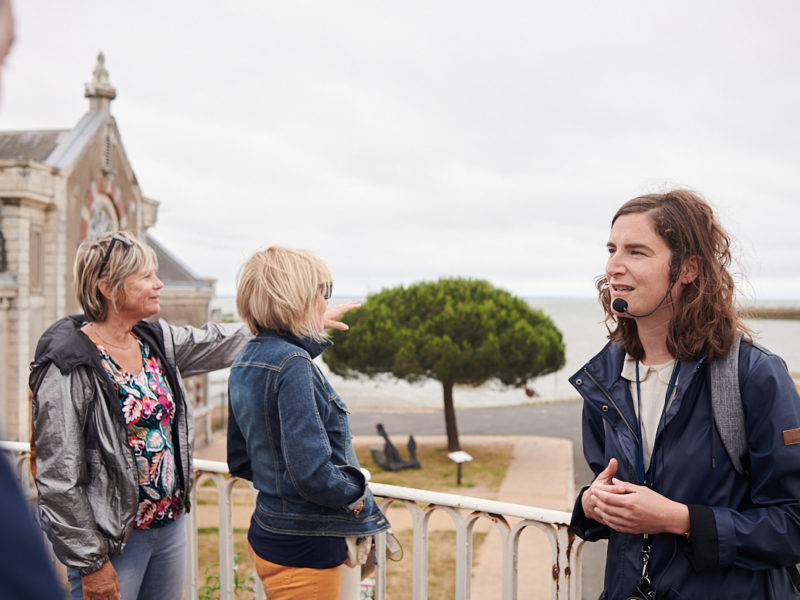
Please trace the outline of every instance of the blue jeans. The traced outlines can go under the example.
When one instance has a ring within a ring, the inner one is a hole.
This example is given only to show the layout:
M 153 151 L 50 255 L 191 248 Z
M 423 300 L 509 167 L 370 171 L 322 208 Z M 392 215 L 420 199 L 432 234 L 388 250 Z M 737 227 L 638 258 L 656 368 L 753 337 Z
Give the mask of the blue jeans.
M 181 515 L 173 524 L 153 529 L 133 530 L 123 553 L 110 555 L 110 560 L 117 573 L 122 600 L 182 600 L 186 563 L 186 543 L 185 516 Z M 71 587 L 71 600 L 83 600 L 81 577 L 76 570 L 69 568 L 68 575 Z

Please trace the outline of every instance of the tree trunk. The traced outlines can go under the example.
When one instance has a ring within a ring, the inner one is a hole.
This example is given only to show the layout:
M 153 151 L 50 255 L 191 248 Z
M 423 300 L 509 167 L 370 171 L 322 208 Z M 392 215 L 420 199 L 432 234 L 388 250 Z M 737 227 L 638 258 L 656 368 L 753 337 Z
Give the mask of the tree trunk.
M 442 382 L 444 395 L 444 411 L 448 448 L 450 452 L 460 450 L 459 438 L 453 401 L 453 382 Z

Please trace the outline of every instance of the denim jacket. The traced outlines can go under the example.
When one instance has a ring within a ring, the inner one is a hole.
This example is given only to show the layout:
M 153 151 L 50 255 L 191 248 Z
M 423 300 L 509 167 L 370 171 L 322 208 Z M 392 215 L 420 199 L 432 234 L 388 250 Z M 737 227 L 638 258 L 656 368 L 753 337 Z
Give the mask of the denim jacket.
M 252 481 L 258 492 L 254 518 L 265 530 L 283 534 L 333 536 L 340 537 L 370 535 L 389 528 L 389 523 L 374 500 L 361 471 L 352 445 L 348 409 L 312 360 L 331 344 L 263 331 L 248 343 L 234 362 L 229 380 L 228 466 L 233 475 Z M 356 512 L 355 507 L 363 500 L 363 509 Z

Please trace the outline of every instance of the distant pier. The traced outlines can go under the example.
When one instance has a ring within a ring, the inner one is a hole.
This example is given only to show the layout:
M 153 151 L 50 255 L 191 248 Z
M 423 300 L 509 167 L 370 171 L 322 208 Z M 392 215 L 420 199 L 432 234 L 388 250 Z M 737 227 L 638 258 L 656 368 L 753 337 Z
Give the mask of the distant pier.
M 800 320 L 800 308 L 783 308 L 749 307 L 741 310 L 741 314 L 746 318 L 757 319 Z

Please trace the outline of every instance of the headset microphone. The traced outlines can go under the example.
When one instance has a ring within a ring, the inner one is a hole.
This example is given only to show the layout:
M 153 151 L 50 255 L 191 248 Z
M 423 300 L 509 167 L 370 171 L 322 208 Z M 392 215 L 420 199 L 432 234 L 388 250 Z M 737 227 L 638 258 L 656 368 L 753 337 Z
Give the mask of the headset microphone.
M 612 303 L 612 307 L 616 312 L 621 313 L 627 313 L 627 309 L 628 305 L 627 301 L 621 298 L 616 298 Z
M 642 315 L 632 313 L 627 310 L 628 306 L 627 301 L 621 298 L 616 298 L 612 303 L 612 309 L 619 313 L 625 313 L 634 318 L 643 318 L 651 315 L 662 305 L 671 292 L 671 291 L 675 282 L 674 280 L 670 282 L 668 290 L 656 306 L 650 311 Z

